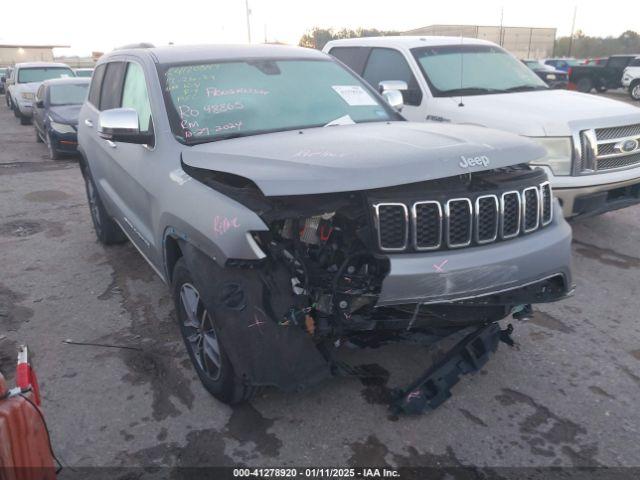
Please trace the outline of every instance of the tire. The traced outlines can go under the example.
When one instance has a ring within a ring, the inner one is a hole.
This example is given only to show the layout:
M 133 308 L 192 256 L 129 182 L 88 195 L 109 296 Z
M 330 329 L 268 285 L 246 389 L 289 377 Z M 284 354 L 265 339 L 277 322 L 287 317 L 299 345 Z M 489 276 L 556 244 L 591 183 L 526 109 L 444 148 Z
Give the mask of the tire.
M 629 90 L 629 94 L 632 100 L 636 101 L 640 101 L 640 80 L 636 80 L 630 85 Z
M 599 93 L 603 93 L 607 92 L 608 88 L 604 86 L 599 86 L 598 85 L 597 90 Z
M 593 83 L 591 79 L 586 77 L 584 78 L 579 79 L 576 85 L 576 89 L 580 92 L 585 93 L 590 93 L 593 88 Z
M 222 343 L 216 332 L 215 315 L 210 313 L 202 301 L 199 288 L 208 288 L 196 286 L 184 258 L 180 258 L 175 265 L 173 272 L 172 290 L 177 318 L 187 351 L 198 376 L 205 389 L 216 398 L 222 402 L 231 405 L 237 404 L 251 399 L 260 389 L 248 386 L 236 375 Z
M 31 123 L 31 119 L 28 117 L 23 116 L 22 114 L 18 113 L 18 115 L 20 122 L 21 125 L 30 125 Z
M 20 114 L 18 106 L 12 102 L 12 107 L 14 115 L 16 118 L 20 118 L 21 115 Z
M 101 243 L 105 245 L 119 244 L 125 242 L 127 238 L 120 228 L 107 213 L 101 200 L 89 171 L 87 169 L 84 173 L 85 186 L 92 220 L 97 239 Z
M 10 101 L 10 96 L 7 91 L 5 94 L 5 100 L 6 106 L 10 109 L 12 109 L 11 100 Z
M 38 128 L 34 126 L 35 135 L 37 143 L 42 143 L 44 142 L 40 134 Z
M 50 135 L 47 135 L 47 139 L 46 144 L 48 152 L 49 159 L 52 160 L 58 160 L 61 158 L 61 154 L 56 150 L 54 146 L 51 138 Z

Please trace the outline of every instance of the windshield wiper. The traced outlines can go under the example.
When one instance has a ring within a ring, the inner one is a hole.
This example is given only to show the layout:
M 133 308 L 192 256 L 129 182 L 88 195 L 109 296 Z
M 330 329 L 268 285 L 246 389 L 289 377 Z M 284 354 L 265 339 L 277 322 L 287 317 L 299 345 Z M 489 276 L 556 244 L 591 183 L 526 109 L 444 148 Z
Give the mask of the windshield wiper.
M 499 93 L 503 90 L 481 87 L 466 87 L 462 88 L 452 89 L 441 91 L 442 94 L 446 94 L 454 96 L 457 95 L 480 95 L 484 94 Z
M 501 90 L 504 92 L 518 92 L 529 91 L 546 90 L 549 88 L 548 87 L 540 85 L 537 86 L 533 85 L 521 85 L 519 86 L 511 87 L 507 89 Z

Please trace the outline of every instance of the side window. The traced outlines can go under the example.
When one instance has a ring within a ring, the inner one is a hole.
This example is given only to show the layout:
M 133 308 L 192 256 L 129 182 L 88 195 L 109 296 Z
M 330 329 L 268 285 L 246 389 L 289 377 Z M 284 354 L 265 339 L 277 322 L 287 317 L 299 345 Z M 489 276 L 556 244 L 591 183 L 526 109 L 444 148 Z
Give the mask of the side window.
M 359 75 L 362 75 L 368 55 L 372 48 L 366 47 L 334 47 L 328 52 L 332 55 L 345 64 Z
M 99 108 L 100 91 L 106 67 L 106 64 L 100 64 L 95 70 L 94 74 L 92 78 L 88 96 L 88 101 L 97 108 Z
M 627 57 L 611 57 L 607 66 L 611 68 L 621 69 L 626 67 L 629 60 L 629 58 Z
M 152 130 L 151 113 L 150 101 L 149 98 L 143 70 L 139 64 L 131 62 L 128 65 L 124 82 L 121 107 L 126 108 L 132 108 L 137 111 L 139 119 L 140 131 L 148 133 Z
M 405 104 L 417 106 L 420 105 L 422 98 L 422 93 L 416 80 L 406 60 L 401 52 L 387 48 L 373 48 L 368 59 L 368 61 L 363 73 L 363 78 L 377 90 L 379 82 L 387 80 L 402 80 L 406 82 L 408 86 L 408 90 L 402 92 Z
M 103 111 L 120 107 L 122 94 L 122 88 L 126 63 L 124 62 L 111 62 L 107 64 L 100 94 L 100 103 L 99 110 Z

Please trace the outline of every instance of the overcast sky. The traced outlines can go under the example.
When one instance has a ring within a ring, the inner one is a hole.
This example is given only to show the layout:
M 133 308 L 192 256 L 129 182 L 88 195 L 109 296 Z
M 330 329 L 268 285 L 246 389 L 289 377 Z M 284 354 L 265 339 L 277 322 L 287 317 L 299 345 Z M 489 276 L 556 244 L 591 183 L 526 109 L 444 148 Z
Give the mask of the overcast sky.
M 368 27 L 382 29 L 406 30 L 433 24 L 499 25 L 502 7 L 504 7 L 504 26 L 556 27 L 559 37 L 570 33 L 574 7 L 578 6 L 576 27 L 589 35 L 616 36 L 626 30 L 640 31 L 639 0 L 578 0 L 574 1 L 550 0 L 505 1 L 481 0 L 444 1 L 414 0 L 377 1 L 373 0 L 250 0 L 252 42 L 268 40 L 295 44 L 305 31 L 314 26 L 341 28 Z M 203 43 L 235 43 L 247 41 L 245 0 L 188 0 L 167 2 L 160 0 L 112 0 L 98 2 L 94 0 L 31 0 L 27 3 L 30 14 L 20 13 L 18 22 L 3 21 L 0 30 L 0 43 L 38 43 L 71 45 L 71 50 L 56 50 L 56 54 L 73 54 L 88 55 L 92 51 L 107 51 L 122 44 L 146 41 L 161 45 L 171 42 L 178 44 Z

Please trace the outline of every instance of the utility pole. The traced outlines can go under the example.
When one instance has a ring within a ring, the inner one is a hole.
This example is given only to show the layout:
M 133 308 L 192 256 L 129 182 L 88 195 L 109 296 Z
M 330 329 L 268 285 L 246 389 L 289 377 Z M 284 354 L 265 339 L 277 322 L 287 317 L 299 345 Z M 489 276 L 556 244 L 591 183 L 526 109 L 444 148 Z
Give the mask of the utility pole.
M 250 21 L 251 9 L 250 11 L 248 0 L 245 0 L 246 16 L 247 29 L 247 33 L 248 43 L 251 43 L 251 30 Z
M 570 40 L 569 41 L 569 46 L 568 55 L 570 58 L 572 53 L 573 39 L 575 27 L 575 23 L 577 14 L 577 6 L 574 7 L 574 12 L 571 30 Z
M 500 30 L 499 37 L 500 35 L 499 41 L 499 45 L 502 46 L 503 46 L 503 24 L 504 12 L 504 8 L 502 5 L 501 9 L 500 26 Z

